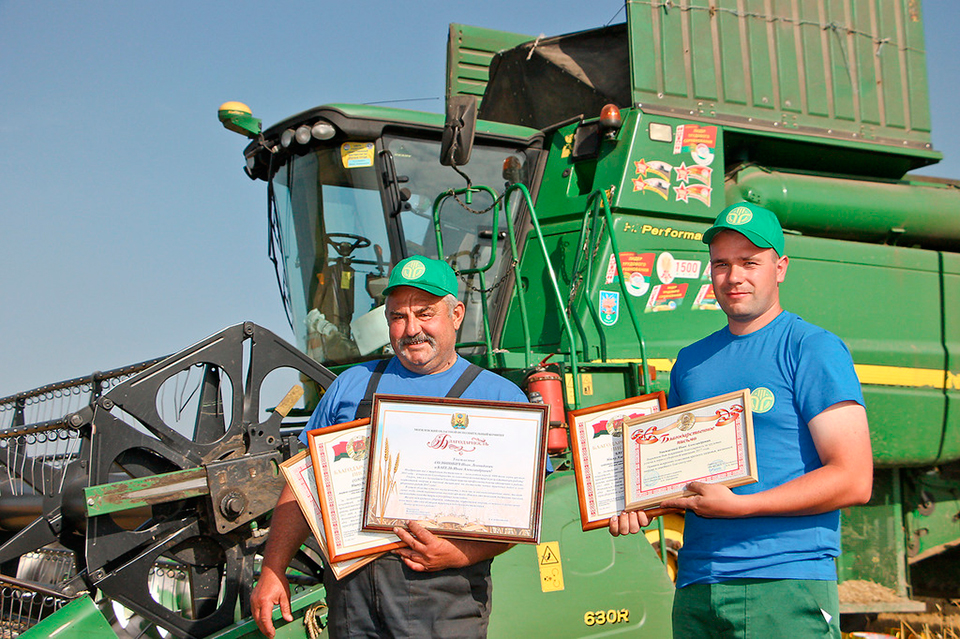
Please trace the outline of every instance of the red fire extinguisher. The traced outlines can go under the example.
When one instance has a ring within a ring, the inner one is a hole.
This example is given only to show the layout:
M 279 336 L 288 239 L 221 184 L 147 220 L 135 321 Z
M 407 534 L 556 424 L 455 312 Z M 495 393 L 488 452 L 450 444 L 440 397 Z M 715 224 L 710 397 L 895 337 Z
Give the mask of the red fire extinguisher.
M 550 415 L 551 421 L 548 436 L 547 446 L 549 454 L 559 454 L 568 448 L 568 436 L 565 424 L 565 408 L 563 398 L 562 377 L 557 373 L 546 369 L 546 362 L 550 356 L 543 360 L 525 380 L 526 392 L 531 402 L 547 404 L 550 408 Z

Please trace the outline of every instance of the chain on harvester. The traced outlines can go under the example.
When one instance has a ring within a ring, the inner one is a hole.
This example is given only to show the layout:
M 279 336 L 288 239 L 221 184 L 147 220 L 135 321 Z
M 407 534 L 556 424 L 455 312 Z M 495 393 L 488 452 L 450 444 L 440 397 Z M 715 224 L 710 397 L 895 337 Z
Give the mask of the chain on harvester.
M 458 193 L 454 189 L 450 189 L 445 194 L 453 197 L 454 200 L 465 210 L 476 215 L 483 215 L 491 211 L 501 203 L 505 195 L 505 193 L 500 194 L 487 208 L 480 210 L 474 209 L 461 199 Z
M 595 260 L 600 249 L 600 245 L 606 221 L 602 219 L 600 220 L 601 228 L 595 235 L 596 239 L 590 253 L 589 259 L 584 259 L 580 264 L 579 268 L 572 274 L 570 290 L 567 300 L 565 310 L 568 316 L 570 315 L 573 302 L 584 280 L 584 272 L 588 263 Z M 589 239 L 584 237 L 583 243 L 578 247 L 582 254 L 588 254 L 588 249 Z
M 518 264 L 518 259 L 514 258 L 509 266 L 500 278 L 492 285 L 486 289 L 482 289 L 472 285 L 457 267 L 455 264 L 450 264 L 456 275 L 464 284 L 471 291 L 483 294 L 488 294 L 493 292 L 505 282 L 515 271 Z M 489 206 L 482 210 L 474 209 L 463 200 L 455 190 L 451 189 L 444 194 L 452 197 L 460 206 L 464 210 L 475 215 L 484 215 L 496 208 L 504 199 L 505 193 L 500 194 Z
M 508 277 L 514 272 L 518 264 L 518 259 L 512 259 L 510 265 L 501 277 L 490 287 L 483 289 L 473 286 L 455 265 L 451 264 L 451 267 L 456 275 L 465 285 L 470 290 L 479 293 L 488 294 L 494 291 L 505 282 Z

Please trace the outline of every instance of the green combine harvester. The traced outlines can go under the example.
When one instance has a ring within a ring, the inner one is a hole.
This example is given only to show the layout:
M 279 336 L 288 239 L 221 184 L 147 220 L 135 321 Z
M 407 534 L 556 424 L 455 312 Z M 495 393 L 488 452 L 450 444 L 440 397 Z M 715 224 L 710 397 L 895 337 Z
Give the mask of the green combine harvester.
M 786 231 L 791 275 L 782 290 L 784 307 L 841 336 L 852 352 L 866 398 L 876 467 L 872 501 L 843 511 L 842 610 L 849 624 L 866 615 L 923 611 L 917 595 L 960 597 L 960 411 L 960 182 L 908 175 L 941 159 L 931 144 L 922 22 L 917 1 L 627 0 L 625 23 L 546 39 L 451 24 L 447 64 L 446 114 L 336 103 L 312 108 L 265 129 L 240 102 L 221 106 L 220 121 L 251 140 L 244 152 L 247 176 L 266 183 L 272 258 L 296 346 L 249 322 L 228 328 L 172 356 L 0 399 L 0 636 L 45 637 L 259 637 L 248 607 L 273 504 L 283 483 L 277 465 L 298 451 L 295 435 L 336 373 L 357 362 L 388 356 L 382 292 L 391 266 L 411 254 L 441 258 L 456 268 L 467 310 L 457 348 L 470 360 L 505 375 L 553 406 L 550 452 L 556 471 L 546 479 L 541 542 L 557 542 L 548 556 L 524 544 L 495 559 L 491 637 L 669 636 L 676 551 L 682 544 L 683 516 L 661 517 L 642 535 L 613 539 L 604 529 L 582 531 L 565 413 L 666 389 L 677 350 L 725 324 L 710 285 L 708 253 L 700 237 L 723 207 L 743 199 L 774 210 Z M 319 550 L 309 541 L 291 567 L 296 620 L 280 624 L 279 637 L 324 636 L 325 613 Z M 307 393 L 297 407 L 270 393 L 267 380 L 279 370 L 294 371 Z M 890 595 L 882 601 L 857 595 L 877 587 Z

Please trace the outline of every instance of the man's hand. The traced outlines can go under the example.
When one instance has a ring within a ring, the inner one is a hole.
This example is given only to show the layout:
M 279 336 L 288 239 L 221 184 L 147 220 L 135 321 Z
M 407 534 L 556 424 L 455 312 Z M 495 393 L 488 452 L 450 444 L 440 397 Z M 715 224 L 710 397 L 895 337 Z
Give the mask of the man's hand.
M 409 521 L 406 529 L 396 527 L 393 532 L 409 547 L 396 549 L 393 553 L 399 555 L 408 567 L 419 572 L 430 572 L 453 568 L 462 568 L 493 557 L 509 549 L 513 544 L 443 538 L 433 534 L 416 521 Z
M 727 486 L 720 484 L 711 484 L 700 482 L 692 482 L 686 486 L 686 490 L 693 492 L 693 495 L 666 500 L 660 506 L 667 508 L 677 508 L 691 511 L 702 517 L 726 518 L 743 516 L 744 512 L 738 506 L 738 500 L 742 498 L 731 491 Z
M 871 447 L 865 409 L 854 401 L 844 401 L 827 408 L 808 423 L 822 466 L 773 488 L 752 494 L 736 494 L 724 485 L 693 482 L 686 487 L 693 495 L 664 501 L 661 506 L 687 509 L 703 517 L 728 518 L 762 516 L 799 516 L 817 514 L 864 503 L 870 499 L 873 474 Z
M 616 516 L 611 517 L 608 524 L 610 535 L 615 536 L 639 533 L 642 528 L 649 524 L 650 520 L 646 512 L 642 511 L 633 511 L 629 512 L 623 512 Z
M 275 630 L 272 619 L 273 607 L 279 603 L 283 619 L 287 621 L 293 621 L 289 590 L 289 584 L 284 574 L 279 574 L 269 569 L 264 569 L 251 595 L 251 607 L 252 615 L 260 631 L 267 637 L 272 639 L 275 635 Z
M 289 485 L 284 485 L 272 516 L 270 531 L 264 551 L 260 577 L 250 599 L 252 616 L 265 637 L 272 638 L 276 635 L 271 615 L 276 604 L 280 605 L 283 618 L 287 621 L 293 621 L 288 582 L 285 575 L 287 566 L 309 533 L 309 526 L 304 518 L 295 496 Z

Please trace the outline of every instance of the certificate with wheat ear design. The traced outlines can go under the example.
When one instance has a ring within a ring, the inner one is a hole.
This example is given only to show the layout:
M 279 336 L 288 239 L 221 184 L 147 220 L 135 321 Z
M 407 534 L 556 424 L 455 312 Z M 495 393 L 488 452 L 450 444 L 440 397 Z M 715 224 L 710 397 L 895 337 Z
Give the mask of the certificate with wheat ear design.
M 361 530 L 370 428 L 370 419 L 363 419 L 307 432 L 307 439 L 314 470 L 327 547 L 328 559 L 332 562 L 338 562 L 385 551 L 405 545 L 391 532 L 370 532 Z
M 539 404 L 385 395 L 375 395 L 371 423 L 371 440 L 363 521 L 363 530 L 385 532 L 414 519 L 430 531 L 443 536 L 504 542 L 539 543 L 539 538 L 546 460 L 546 434 L 549 423 L 549 407 Z

